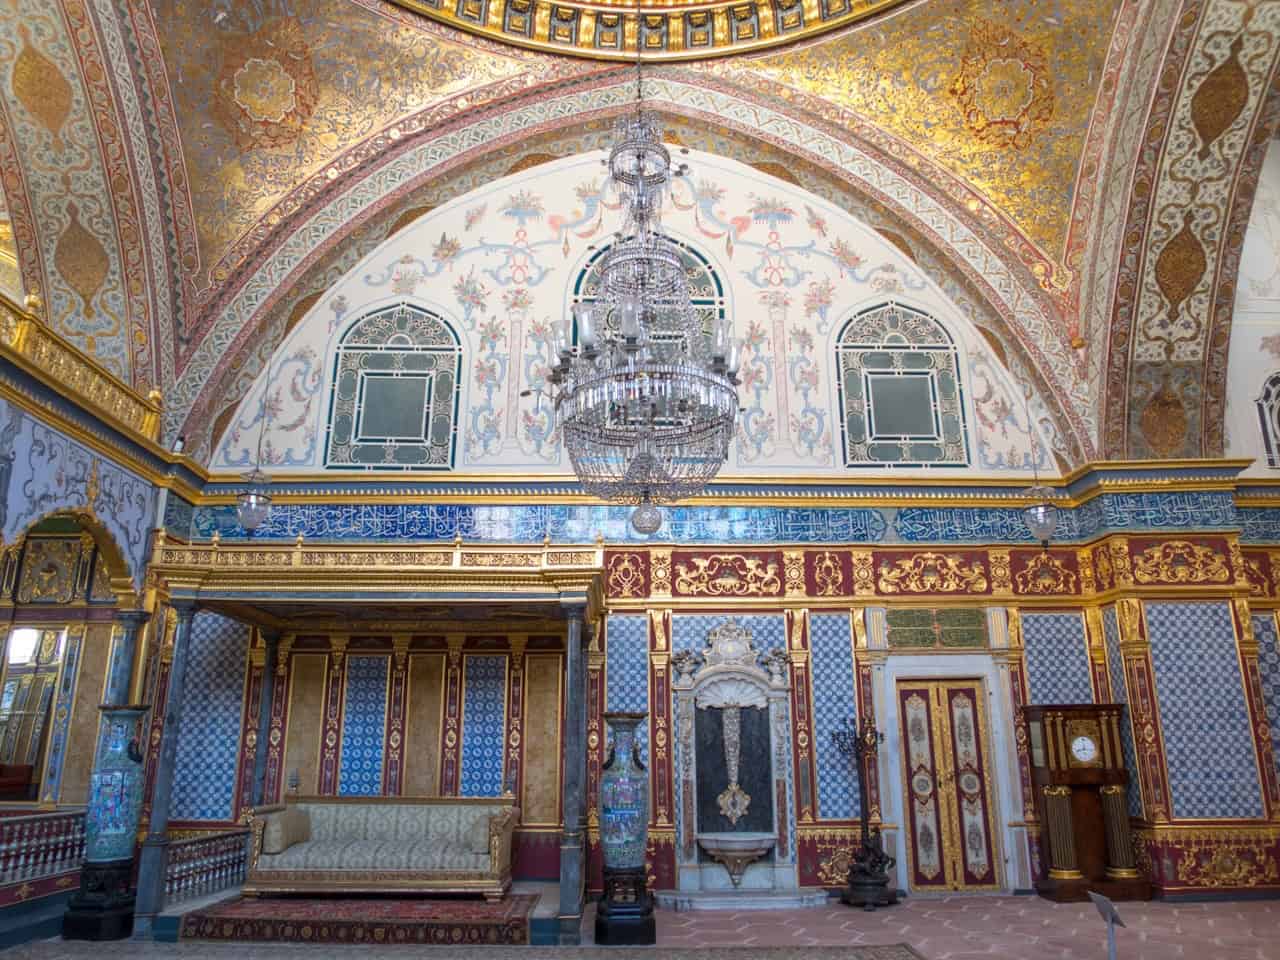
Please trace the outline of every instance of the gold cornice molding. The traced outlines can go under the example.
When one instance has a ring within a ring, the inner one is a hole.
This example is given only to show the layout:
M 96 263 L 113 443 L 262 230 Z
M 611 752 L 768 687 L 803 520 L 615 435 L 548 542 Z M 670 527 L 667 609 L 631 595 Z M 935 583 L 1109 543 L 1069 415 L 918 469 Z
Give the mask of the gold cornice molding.
M 812 0 L 669 0 L 640 7 L 644 28 L 643 44 L 638 43 L 636 4 L 621 0 L 497 0 L 442 3 L 437 0 L 391 0 L 397 5 L 455 28 L 499 42 L 549 53 L 601 60 L 634 60 L 638 45 L 645 61 L 674 61 L 700 59 L 760 50 L 805 39 L 875 16 L 907 2 L 903 0 L 837 0 L 828 4 Z
M 350 604 L 349 593 L 371 597 L 412 595 L 413 602 L 494 603 L 494 594 L 515 594 L 529 600 L 550 603 L 582 603 L 589 621 L 603 610 L 604 544 L 568 546 L 556 545 L 469 544 L 456 539 L 452 544 L 305 544 L 301 538 L 290 544 L 224 543 L 217 539 L 205 544 L 172 543 L 161 530 L 157 535 L 149 575 L 171 595 L 185 594 L 214 601 L 244 601 L 274 592 L 289 592 L 292 598 L 323 605 Z

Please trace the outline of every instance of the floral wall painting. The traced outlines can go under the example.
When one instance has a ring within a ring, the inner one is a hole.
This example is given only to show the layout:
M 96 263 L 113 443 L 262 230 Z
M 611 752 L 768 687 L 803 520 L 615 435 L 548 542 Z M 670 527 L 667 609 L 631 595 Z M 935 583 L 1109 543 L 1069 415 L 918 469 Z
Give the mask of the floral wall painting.
M 790 183 L 726 158 L 689 150 L 690 176 L 680 179 L 664 210 L 664 227 L 683 245 L 699 311 L 728 313 L 743 347 L 740 425 L 725 476 L 834 476 L 889 467 L 941 473 L 973 472 L 1027 474 L 1048 464 L 1052 437 L 1027 410 L 1044 408 L 1040 396 L 1029 397 L 965 315 L 890 240 L 840 209 Z M 618 204 L 600 174 L 601 152 L 593 151 L 532 167 L 474 190 L 428 212 L 388 238 L 321 295 L 282 342 L 216 443 L 212 469 L 239 470 L 249 463 L 264 421 L 263 459 L 273 473 L 399 469 L 394 463 L 351 464 L 326 457 L 324 439 L 341 402 L 342 344 L 364 317 L 404 308 L 434 317 L 458 337 L 460 354 L 453 468 L 470 474 L 528 472 L 568 474 L 547 402 L 537 399 L 552 364 L 552 326 L 573 301 L 593 297 L 593 269 L 616 228 Z M 932 398 L 939 415 L 938 456 L 920 456 L 921 444 L 901 439 L 877 447 L 875 457 L 848 456 L 848 421 L 842 422 L 839 337 L 852 317 L 890 304 L 923 318 L 948 343 L 936 368 L 933 394 L 917 383 L 868 381 L 870 390 L 891 398 L 897 390 Z

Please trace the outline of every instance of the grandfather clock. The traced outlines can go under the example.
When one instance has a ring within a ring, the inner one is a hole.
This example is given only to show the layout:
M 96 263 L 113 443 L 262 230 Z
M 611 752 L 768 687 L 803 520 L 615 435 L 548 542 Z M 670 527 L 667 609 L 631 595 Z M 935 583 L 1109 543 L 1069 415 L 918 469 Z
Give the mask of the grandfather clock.
M 1023 715 L 1031 756 L 1033 786 L 1041 825 L 1041 862 L 1048 865 L 1045 877 L 1035 884 L 1039 895 L 1060 902 L 1086 900 L 1088 891 L 1095 891 L 1115 900 L 1150 900 L 1150 884 L 1136 868 L 1131 841 L 1126 795 L 1129 777 L 1124 765 L 1120 736 L 1124 705 L 1039 705 L 1024 707 Z

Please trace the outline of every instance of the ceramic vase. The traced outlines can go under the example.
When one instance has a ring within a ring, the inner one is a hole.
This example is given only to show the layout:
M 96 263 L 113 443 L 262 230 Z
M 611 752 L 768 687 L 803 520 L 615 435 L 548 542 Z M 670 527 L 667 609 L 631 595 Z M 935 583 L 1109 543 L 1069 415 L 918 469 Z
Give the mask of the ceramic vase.
M 86 817 L 86 860 L 92 863 L 132 859 L 140 815 L 143 787 L 142 755 L 134 738 L 138 720 L 147 713 L 145 708 L 129 707 L 103 708 L 96 762 L 91 781 Z
M 613 749 L 602 773 L 599 791 L 600 807 L 600 839 L 605 869 L 612 871 L 644 870 L 649 801 L 648 773 L 640 762 L 635 742 L 636 729 L 646 718 L 646 713 L 607 713 L 603 716 L 614 734 Z

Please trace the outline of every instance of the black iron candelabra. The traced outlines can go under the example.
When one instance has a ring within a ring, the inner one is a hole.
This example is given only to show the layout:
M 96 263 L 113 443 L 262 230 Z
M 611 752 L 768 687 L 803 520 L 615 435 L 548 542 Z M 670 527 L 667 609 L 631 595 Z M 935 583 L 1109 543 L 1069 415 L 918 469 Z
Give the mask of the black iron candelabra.
M 843 903 L 873 911 L 878 906 L 888 906 L 897 903 L 897 890 L 890 885 L 888 873 L 896 864 L 896 859 L 885 853 L 879 826 L 871 825 L 868 786 L 870 764 L 875 762 L 879 745 L 884 738 L 871 722 L 863 722 L 860 729 L 857 718 L 848 717 L 831 734 L 832 743 L 842 755 L 852 758 L 856 767 L 860 804 L 860 842 L 851 859 L 846 886 L 841 895 Z

